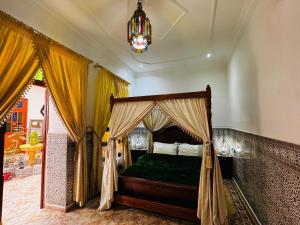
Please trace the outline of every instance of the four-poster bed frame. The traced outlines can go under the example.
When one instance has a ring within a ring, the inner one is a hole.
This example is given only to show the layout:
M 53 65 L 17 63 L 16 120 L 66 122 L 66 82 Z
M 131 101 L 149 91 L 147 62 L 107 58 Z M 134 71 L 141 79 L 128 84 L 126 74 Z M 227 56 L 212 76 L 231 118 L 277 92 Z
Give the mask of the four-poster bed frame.
M 176 184 L 133 177 L 119 176 L 118 192 L 114 193 L 114 203 L 116 204 L 128 206 L 154 212 L 166 215 L 190 220 L 199 221 L 197 215 L 198 187 L 189 185 Z M 112 109 L 114 104 L 114 103 L 121 102 L 146 101 L 158 101 L 170 99 L 204 98 L 206 99 L 206 107 L 210 136 L 210 140 L 212 140 L 212 124 L 211 119 L 212 115 L 211 110 L 211 89 L 208 84 L 205 91 L 185 93 L 158 95 L 121 98 L 114 98 L 112 94 L 110 101 Z M 162 136 L 159 136 L 159 132 L 154 134 L 154 141 L 159 141 L 168 139 L 168 136 L 178 136 L 187 143 L 194 144 L 198 142 L 185 134 L 185 136 L 180 132 L 173 129 L 170 129 L 163 132 Z M 169 140 L 164 143 L 170 142 L 171 143 L 169 138 Z

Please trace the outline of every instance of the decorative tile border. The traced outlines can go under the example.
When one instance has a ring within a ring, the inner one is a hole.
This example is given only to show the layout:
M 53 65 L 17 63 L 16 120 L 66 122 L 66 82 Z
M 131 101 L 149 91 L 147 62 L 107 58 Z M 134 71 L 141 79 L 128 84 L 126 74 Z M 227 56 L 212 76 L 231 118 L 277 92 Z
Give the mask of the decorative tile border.
M 214 138 L 216 146 L 220 145 L 220 140 L 225 140 L 227 150 L 239 152 L 234 159 L 234 177 L 254 211 L 263 225 L 300 225 L 300 215 L 299 211 L 300 205 L 300 146 L 293 144 L 244 132 L 231 129 L 214 129 Z

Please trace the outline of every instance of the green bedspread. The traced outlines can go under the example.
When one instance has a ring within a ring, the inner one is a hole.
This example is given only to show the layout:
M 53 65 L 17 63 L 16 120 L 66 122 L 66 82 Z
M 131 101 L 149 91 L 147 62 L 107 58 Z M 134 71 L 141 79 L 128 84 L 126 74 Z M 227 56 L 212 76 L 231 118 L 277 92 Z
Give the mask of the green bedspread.
M 146 154 L 138 158 L 137 162 L 132 165 L 132 166 L 121 173 L 121 175 L 148 179 L 173 183 L 189 185 L 198 186 L 199 182 L 201 163 L 202 158 L 198 157 L 188 156 L 170 155 L 156 154 Z

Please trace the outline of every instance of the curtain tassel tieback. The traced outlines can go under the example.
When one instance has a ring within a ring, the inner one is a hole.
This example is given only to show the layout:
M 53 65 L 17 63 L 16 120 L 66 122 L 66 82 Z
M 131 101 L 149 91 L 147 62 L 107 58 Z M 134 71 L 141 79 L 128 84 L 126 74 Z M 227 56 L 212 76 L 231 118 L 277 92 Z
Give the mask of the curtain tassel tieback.
M 94 128 L 95 127 L 89 126 L 91 127 L 87 127 L 86 132 L 86 133 L 89 132 L 93 132 L 93 133 L 96 137 L 99 143 L 102 143 L 102 139 L 99 135 Z
M 117 139 L 115 138 L 109 138 L 108 141 L 110 143 L 115 141 Z
M 107 149 L 110 150 L 112 149 L 115 142 L 116 142 L 116 138 L 109 138 L 107 142 L 108 146 L 111 146 Z
M 79 140 L 77 141 L 76 145 L 76 149 L 78 149 L 79 144 L 83 141 L 85 137 L 87 132 L 84 132 L 81 136 Z
M 206 155 L 205 166 L 207 169 L 212 169 L 212 160 L 211 155 L 210 153 Z M 211 141 L 205 141 L 204 146 L 210 146 L 213 142 Z
M 211 155 L 207 155 L 206 157 L 206 161 L 205 165 L 207 169 L 212 169 L 212 162 Z
M 205 141 L 204 145 L 206 146 L 209 145 L 210 145 L 214 142 L 212 141 Z

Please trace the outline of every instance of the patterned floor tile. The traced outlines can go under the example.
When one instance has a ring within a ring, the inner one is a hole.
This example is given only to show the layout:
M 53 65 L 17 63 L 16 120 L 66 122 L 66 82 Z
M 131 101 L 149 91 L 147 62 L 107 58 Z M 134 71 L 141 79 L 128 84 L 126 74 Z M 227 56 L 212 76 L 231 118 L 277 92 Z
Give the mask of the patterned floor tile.
M 90 202 L 85 208 L 73 210 L 72 212 L 66 213 L 56 212 L 46 209 L 40 210 L 39 207 L 40 185 L 40 175 L 33 176 L 21 179 L 15 179 L 4 184 L 4 197 L 3 220 L 3 225 L 86 225 L 195 225 L 196 223 L 173 218 L 126 207 L 116 206 L 111 210 L 104 212 L 98 212 L 97 208 L 99 204 L 99 199 L 96 199 Z M 238 212 L 230 219 L 230 225 L 251 225 L 251 224 L 241 203 L 230 181 L 225 181 L 233 197 Z

